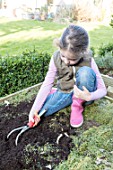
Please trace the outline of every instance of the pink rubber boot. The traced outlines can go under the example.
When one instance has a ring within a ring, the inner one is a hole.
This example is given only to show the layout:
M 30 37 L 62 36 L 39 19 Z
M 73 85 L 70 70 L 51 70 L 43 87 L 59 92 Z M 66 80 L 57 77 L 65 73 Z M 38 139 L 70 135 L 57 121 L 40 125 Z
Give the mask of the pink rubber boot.
M 83 113 L 83 108 L 82 103 L 83 105 L 84 100 L 76 98 L 75 96 L 72 97 L 73 101 L 73 102 L 71 106 L 71 112 L 70 121 L 70 125 L 73 127 L 80 127 L 83 123 L 83 118 L 82 111 Z
M 49 94 L 54 94 L 52 93 L 56 92 L 57 88 L 52 88 Z

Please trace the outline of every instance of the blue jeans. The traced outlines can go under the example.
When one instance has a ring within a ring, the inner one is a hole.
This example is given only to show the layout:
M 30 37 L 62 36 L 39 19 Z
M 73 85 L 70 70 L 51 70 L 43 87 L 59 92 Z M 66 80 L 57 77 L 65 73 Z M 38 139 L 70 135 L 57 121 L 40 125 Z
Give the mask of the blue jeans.
M 47 116 L 51 115 L 60 110 L 72 104 L 72 100 L 73 92 L 68 93 L 64 93 L 59 90 L 58 89 L 55 93 L 48 95 L 48 96 L 41 110 L 39 111 L 45 110 L 43 109 L 47 109 L 47 113 L 46 111 L 45 116 Z M 96 89 L 97 84 L 96 81 L 96 75 L 94 71 L 89 67 L 85 66 L 84 66 L 80 68 L 77 72 L 75 76 L 76 78 L 76 83 L 75 83 L 79 89 L 83 90 L 82 87 L 83 86 L 84 86 L 91 92 L 95 91 Z M 86 102 L 86 105 L 91 103 L 92 101 L 88 102 Z

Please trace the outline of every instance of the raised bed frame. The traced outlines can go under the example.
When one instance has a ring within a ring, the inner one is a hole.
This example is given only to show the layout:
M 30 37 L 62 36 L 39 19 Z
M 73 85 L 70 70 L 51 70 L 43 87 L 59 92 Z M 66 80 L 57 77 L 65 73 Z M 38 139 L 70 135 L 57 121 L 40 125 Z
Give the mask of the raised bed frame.
M 106 98 L 108 98 L 112 100 L 113 100 L 113 78 L 106 75 L 103 75 L 102 73 L 102 77 L 107 88 L 107 94 Z

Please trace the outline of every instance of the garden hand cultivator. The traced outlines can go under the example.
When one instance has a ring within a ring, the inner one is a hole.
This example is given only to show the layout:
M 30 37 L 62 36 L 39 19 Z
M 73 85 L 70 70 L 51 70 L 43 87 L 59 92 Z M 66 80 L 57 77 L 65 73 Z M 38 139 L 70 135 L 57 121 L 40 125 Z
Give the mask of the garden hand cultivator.
M 20 132 L 17 136 L 15 140 L 15 144 L 17 147 L 18 140 L 21 135 L 22 134 L 28 130 L 29 129 L 33 127 L 34 123 L 35 122 L 30 121 L 27 125 L 19 127 L 14 129 L 8 133 L 7 138 L 8 139 L 11 135 L 12 134 L 17 131 L 21 131 Z M 48 110 L 42 110 L 44 111 L 40 112 L 39 117 L 40 117 Z M 35 116 L 34 119 L 37 119 Z

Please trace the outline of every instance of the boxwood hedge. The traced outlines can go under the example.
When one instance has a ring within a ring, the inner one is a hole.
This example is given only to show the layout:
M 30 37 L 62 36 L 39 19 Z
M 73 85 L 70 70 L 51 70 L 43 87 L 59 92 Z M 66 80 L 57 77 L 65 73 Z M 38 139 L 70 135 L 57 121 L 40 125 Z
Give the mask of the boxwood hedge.
M 0 72 L 1 76 L 0 81 L 0 97 L 7 95 L 22 89 L 33 85 L 43 81 L 47 71 L 51 55 L 47 53 L 39 52 L 34 49 L 33 51 L 28 51 L 24 52 L 20 55 L 14 56 L 0 57 Z

